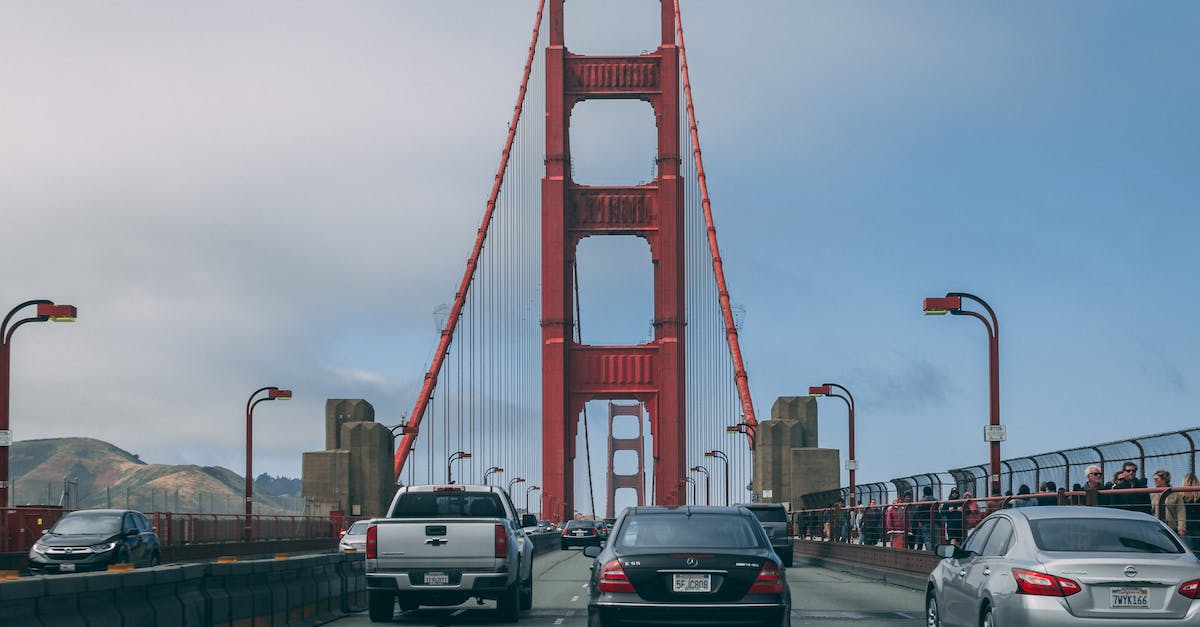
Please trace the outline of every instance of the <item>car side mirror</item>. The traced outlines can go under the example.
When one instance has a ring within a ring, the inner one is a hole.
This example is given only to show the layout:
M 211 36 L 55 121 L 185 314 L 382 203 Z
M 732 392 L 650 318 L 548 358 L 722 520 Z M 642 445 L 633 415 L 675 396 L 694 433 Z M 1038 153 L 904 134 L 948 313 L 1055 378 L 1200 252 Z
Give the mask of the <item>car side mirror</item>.
M 531 514 L 521 514 L 521 527 L 536 527 L 537 523 L 537 519 L 535 515 Z
M 602 550 L 601 547 L 595 546 L 586 546 L 583 550 L 583 554 L 588 557 L 593 558 L 598 557 Z
M 124 535 L 127 537 L 133 537 L 139 535 L 140 532 L 136 529 L 129 529 L 125 531 Z
M 345 536 L 346 534 L 346 530 L 343 530 L 339 532 L 339 538 L 341 538 Z

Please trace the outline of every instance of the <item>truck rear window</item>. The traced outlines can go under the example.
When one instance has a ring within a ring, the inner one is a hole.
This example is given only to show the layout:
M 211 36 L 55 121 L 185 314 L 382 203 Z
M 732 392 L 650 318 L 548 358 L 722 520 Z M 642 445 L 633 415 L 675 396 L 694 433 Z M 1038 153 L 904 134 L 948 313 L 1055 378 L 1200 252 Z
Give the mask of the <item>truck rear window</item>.
M 443 492 L 439 493 L 429 492 L 410 492 L 400 496 L 393 510 L 390 514 L 390 518 L 431 518 L 458 517 L 481 518 L 505 518 L 503 505 L 498 495 L 489 493 Z
M 770 522 L 787 523 L 787 512 L 781 507 L 751 507 L 750 510 L 761 522 Z

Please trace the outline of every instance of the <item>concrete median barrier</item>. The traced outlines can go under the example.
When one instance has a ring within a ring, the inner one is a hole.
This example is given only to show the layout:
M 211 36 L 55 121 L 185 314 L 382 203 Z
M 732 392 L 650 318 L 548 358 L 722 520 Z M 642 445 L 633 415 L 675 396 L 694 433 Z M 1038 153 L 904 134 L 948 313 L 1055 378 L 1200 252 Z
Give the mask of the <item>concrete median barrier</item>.
M 224 563 L 173 565 L 127 571 L 27 577 L 0 581 L 0 625 L 43 627 L 121 627 L 126 625 L 252 627 L 259 625 L 310 625 L 325 622 L 366 608 L 363 556 L 352 554 L 324 554 L 282 559 L 271 559 Z

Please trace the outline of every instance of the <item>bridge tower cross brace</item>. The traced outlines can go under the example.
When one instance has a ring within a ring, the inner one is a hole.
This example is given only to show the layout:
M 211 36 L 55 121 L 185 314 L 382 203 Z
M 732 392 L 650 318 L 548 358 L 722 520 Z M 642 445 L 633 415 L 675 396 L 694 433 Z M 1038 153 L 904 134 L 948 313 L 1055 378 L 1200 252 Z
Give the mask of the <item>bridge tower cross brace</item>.
M 655 504 L 674 505 L 685 503 L 679 477 L 685 476 L 685 305 L 683 181 L 680 177 L 679 53 L 675 37 L 675 0 L 661 0 L 661 46 L 651 53 L 635 56 L 587 56 L 570 53 L 564 43 L 563 0 L 549 0 L 549 42 L 546 52 L 546 173 L 542 183 L 542 235 L 543 445 L 542 510 L 556 520 L 572 519 L 574 512 L 574 458 L 580 413 L 589 400 L 635 400 L 644 404 L 649 415 L 653 442 Z M 650 344 L 633 346 L 588 346 L 573 342 L 574 295 L 572 273 L 577 246 L 584 236 L 637 235 L 649 241 L 654 268 L 654 340 Z M 657 127 L 657 178 L 648 185 L 597 187 L 574 184 L 570 177 L 569 123 L 572 106 L 585 99 L 640 99 L 653 105 Z

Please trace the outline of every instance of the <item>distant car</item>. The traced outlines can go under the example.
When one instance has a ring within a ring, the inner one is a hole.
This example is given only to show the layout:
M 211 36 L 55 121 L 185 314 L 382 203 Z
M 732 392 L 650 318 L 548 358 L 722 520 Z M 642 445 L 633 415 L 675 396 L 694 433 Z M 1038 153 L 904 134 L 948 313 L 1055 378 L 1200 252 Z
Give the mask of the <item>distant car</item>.
M 941 545 L 935 551 L 944 558 L 927 577 L 926 624 L 936 627 L 1015 625 L 1109 625 L 1124 627 L 1171 624 L 1200 625 L 1200 561 L 1184 546 L 1174 532 L 1157 519 L 1142 513 L 1102 507 L 1057 506 L 1004 509 L 987 516 L 961 546 Z
M 790 625 L 790 592 L 779 555 L 773 550 L 762 526 L 754 516 L 743 508 L 694 506 L 677 508 L 639 507 L 625 509 L 605 547 L 585 547 L 584 555 L 595 558 L 589 583 L 588 627 L 630 624 L 743 625 Z
M 552 532 L 556 530 L 556 529 L 553 523 L 547 520 L 537 520 L 536 531 L 538 533 Z
M 128 510 L 100 509 L 69 512 L 35 542 L 28 555 L 28 568 L 34 574 L 64 573 L 90 571 L 102 571 L 114 564 L 131 564 L 135 566 L 157 566 L 161 561 L 159 539 L 149 521 L 139 512 Z
M 770 538 L 772 547 L 782 559 L 785 566 L 789 567 L 793 566 L 793 527 L 785 506 L 781 503 L 752 503 L 739 505 L 750 510 L 761 523 Z
M 339 542 L 339 551 L 344 552 L 363 552 L 365 549 L 367 528 L 369 527 L 370 520 L 361 520 L 354 523 L 343 533 Z
M 602 539 L 600 532 L 600 521 L 588 520 L 570 520 L 563 529 L 561 537 L 561 549 L 566 550 L 574 546 L 599 546 Z

